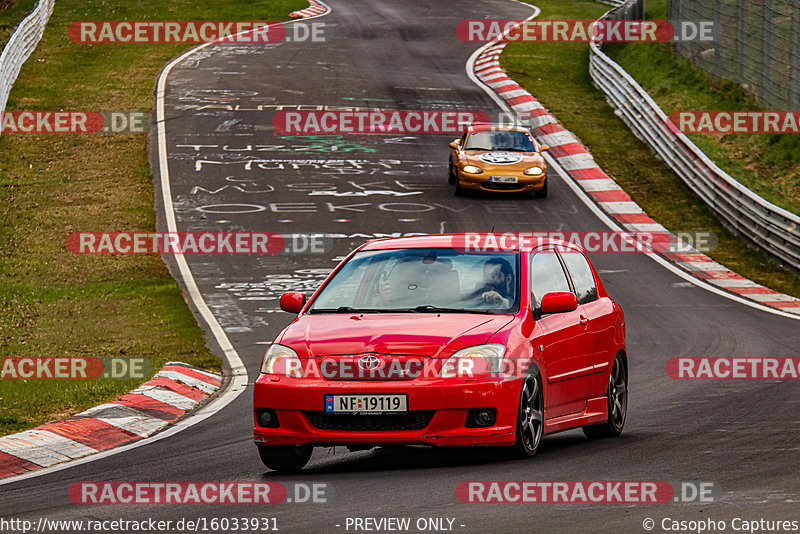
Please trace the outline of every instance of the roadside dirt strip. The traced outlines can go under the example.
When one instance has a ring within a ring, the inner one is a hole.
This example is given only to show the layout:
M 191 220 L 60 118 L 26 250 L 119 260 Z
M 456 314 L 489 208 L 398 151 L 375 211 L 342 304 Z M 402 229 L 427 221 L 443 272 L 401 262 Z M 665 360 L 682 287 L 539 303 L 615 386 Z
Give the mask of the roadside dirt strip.
M 169 362 L 149 380 L 134 390 L 108 403 L 97 406 L 74 416 L 0 438 L 0 478 L 24 473 L 86 456 L 132 441 L 152 435 L 192 410 L 218 390 L 222 383 L 222 376 L 180 362 Z
M 601 209 L 625 229 L 634 232 L 646 232 L 669 233 L 665 228 L 654 220 L 609 176 L 598 166 L 591 154 L 573 133 L 565 129 L 549 111 L 534 97 L 508 76 L 499 65 L 499 57 L 506 43 L 496 43 L 486 48 L 474 62 L 474 72 L 478 79 L 493 90 L 517 113 L 528 118 L 532 131 L 540 142 L 551 147 L 550 153 L 565 171 Z M 662 256 L 699 279 L 751 301 L 787 312 L 800 315 L 800 299 L 780 293 L 752 281 L 732 271 L 700 252 L 694 251 L 683 253 L 663 253 Z

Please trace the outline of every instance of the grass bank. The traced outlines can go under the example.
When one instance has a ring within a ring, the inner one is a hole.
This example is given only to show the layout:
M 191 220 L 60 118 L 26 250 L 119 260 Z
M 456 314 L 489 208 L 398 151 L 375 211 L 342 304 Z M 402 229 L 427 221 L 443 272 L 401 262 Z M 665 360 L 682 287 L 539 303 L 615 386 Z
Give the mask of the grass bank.
M 501 56 L 501 65 L 509 75 L 540 100 L 559 120 L 565 127 L 577 135 L 592 153 L 599 165 L 612 176 L 649 215 L 672 231 L 712 231 L 719 237 L 719 246 L 709 256 L 744 276 L 778 291 L 800 297 L 800 277 L 779 267 L 760 250 L 749 248 L 744 240 L 737 237 L 723 227 L 711 209 L 685 185 L 677 175 L 651 152 L 614 113 L 601 92 L 593 86 L 588 73 L 588 43 L 510 43 Z M 541 19 L 596 19 L 610 8 L 606 5 L 586 0 L 531 0 L 542 9 Z M 644 46 L 632 43 L 629 48 Z M 649 4 L 662 0 L 649 0 Z
M 149 170 L 145 134 L 63 134 L 21 135 L 0 135 L 0 357 L 113 356 L 149 358 L 155 370 L 168 360 L 179 360 L 207 368 L 220 369 L 221 361 L 206 349 L 203 337 L 178 288 L 159 256 L 78 256 L 66 249 L 66 237 L 77 231 L 154 231 L 153 186 Z M 59 0 L 38 49 L 24 66 L 10 97 L 7 110 L 151 110 L 154 79 L 161 66 L 188 46 L 171 44 L 77 44 L 67 39 L 67 28 L 72 21 L 88 20 L 282 20 L 292 11 L 308 7 L 306 0 L 170 0 L 138 0 L 134 2 L 87 2 L 83 0 Z M 135 387 L 137 381 L 103 380 L 82 381 L 0 380 L 0 435 L 35 426 L 106 401 Z M 33 0 L 23 0 L 0 14 L 0 29 L 12 29 L 33 8 Z

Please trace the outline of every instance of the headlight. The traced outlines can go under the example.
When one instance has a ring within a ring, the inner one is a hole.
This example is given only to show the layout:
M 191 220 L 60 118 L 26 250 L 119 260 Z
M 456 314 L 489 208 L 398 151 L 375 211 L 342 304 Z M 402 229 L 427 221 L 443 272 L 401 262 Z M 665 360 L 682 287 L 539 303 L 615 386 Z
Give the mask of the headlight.
M 526 169 L 523 171 L 525 175 L 531 175 L 536 176 L 540 175 L 544 173 L 544 169 L 538 166 L 534 166 Z
M 473 165 L 467 165 L 462 168 L 463 172 L 471 174 L 480 174 L 484 171 L 481 168 Z
M 288 347 L 277 344 L 272 344 L 267 351 L 264 357 L 261 368 L 261 373 L 266 374 L 289 376 L 299 379 L 302 375 L 301 371 L 302 365 L 300 358 L 294 350 Z
M 501 372 L 503 365 L 503 359 L 506 349 L 505 345 L 497 344 L 486 344 L 466 348 L 459 350 L 446 360 L 442 368 L 441 377 L 444 378 L 463 377 L 462 378 Z

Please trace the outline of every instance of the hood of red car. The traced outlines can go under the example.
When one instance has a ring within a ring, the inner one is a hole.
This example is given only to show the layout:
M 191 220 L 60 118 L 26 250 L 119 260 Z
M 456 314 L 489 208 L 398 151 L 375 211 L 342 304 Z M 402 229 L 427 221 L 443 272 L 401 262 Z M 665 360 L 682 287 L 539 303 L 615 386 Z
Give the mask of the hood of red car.
M 286 328 L 276 341 L 297 351 L 300 358 L 333 355 L 357 354 L 371 352 L 389 354 L 422 355 L 432 357 L 447 357 L 460 348 L 486 343 L 493 334 L 512 321 L 513 317 L 504 315 L 442 313 L 438 314 L 419 313 L 382 313 L 374 314 L 305 314 Z

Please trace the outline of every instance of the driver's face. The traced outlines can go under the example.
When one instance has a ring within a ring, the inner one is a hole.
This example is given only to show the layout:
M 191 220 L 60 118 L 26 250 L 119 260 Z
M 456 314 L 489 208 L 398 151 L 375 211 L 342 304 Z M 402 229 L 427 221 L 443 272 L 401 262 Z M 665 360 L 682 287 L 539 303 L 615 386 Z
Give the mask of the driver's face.
M 484 269 L 484 277 L 487 282 L 493 285 L 499 285 L 505 282 L 505 277 L 502 272 L 500 265 L 487 265 Z

